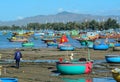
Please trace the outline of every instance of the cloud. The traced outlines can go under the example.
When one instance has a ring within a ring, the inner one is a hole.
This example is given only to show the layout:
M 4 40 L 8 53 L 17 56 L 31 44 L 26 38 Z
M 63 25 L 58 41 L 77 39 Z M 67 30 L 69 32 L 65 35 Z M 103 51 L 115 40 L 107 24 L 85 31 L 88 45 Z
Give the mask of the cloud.
M 25 17 L 19 16 L 18 15 L 17 19 L 20 20 L 24 18 Z
M 71 10 L 64 10 L 63 8 L 59 8 L 58 11 L 59 12 L 67 11 L 68 12 L 78 13 L 81 12 L 77 9 Z
M 59 12 L 61 12 L 65 10 L 63 8 L 59 8 L 58 11 Z
M 114 10 L 102 10 L 95 13 L 95 14 L 100 15 L 120 15 L 120 9 L 116 9 Z
M 81 12 L 79 10 L 75 9 L 76 10 L 71 10 L 71 12 L 77 13 Z

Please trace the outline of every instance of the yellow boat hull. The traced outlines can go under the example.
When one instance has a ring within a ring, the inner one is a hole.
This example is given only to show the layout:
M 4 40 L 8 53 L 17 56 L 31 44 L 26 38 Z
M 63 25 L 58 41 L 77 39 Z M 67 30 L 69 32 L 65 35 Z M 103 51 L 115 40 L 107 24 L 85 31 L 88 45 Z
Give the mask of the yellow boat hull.
M 114 79 L 118 82 L 120 82 L 120 73 L 115 71 L 116 70 L 112 70 L 112 75 Z

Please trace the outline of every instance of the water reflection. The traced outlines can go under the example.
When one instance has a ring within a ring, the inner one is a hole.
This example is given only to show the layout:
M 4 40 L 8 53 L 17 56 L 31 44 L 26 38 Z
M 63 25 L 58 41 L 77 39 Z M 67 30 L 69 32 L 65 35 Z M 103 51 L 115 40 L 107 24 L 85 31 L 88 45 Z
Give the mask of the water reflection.
M 21 60 L 21 62 L 36 63 L 54 63 L 59 61 L 57 60 L 41 60 L 37 59 L 39 60 Z M 5 60 L 0 60 L 0 63 L 13 63 L 15 61 L 12 59 L 3 59 Z
M 89 79 L 81 78 L 75 79 L 67 78 L 63 78 L 61 79 L 65 82 L 117 82 L 111 77 L 104 77 L 102 78 L 95 78 Z
M 106 60 L 94 60 L 94 64 L 97 64 L 106 63 Z
M 20 62 L 29 62 L 40 63 L 38 62 L 42 63 L 40 62 L 53 63 L 58 62 L 58 60 L 41 60 L 37 59 L 39 60 L 23 60 Z M 102 64 L 106 62 L 103 60 L 96 60 L 92 63 L 95 64 L 93 65 L 97 67 L 98 65 L 98 67 Z M 4 61 L 9 62 L 14 62 L 14 60 L 12 59 L 3 59 L 5 60 L 0 60 L 0 62 L 6 62 Z M 98 62 L 99 62 L 99 63 L 98 64 Z
M 111 77 L 104 77 L 102 78 L 93 78 L 93 82 L 117 82 Z
M 83 78 L 75 79 L 65 78 L 61 79 L 65 82 L 92 82 L 92 79 L 87 79 Z

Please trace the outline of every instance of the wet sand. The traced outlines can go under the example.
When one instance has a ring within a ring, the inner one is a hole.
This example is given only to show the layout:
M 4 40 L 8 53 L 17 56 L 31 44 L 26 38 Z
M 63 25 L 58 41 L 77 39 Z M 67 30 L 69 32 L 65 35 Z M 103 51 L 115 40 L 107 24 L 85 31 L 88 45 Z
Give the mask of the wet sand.
M 116 67 L 114 66 L 113 68 L 112 66 L 108 68 L 107 65 L 109 64 L 103 64 L 104 67 L 103 68 L 95 67 L 93 65 L 93 69 L 91 73 L 90 74 L 72 75 L 58 75 L 60 76 L 53 75 L 54 71 L 56 71 L 56 64 L 54 63 L 27 63 L 23 62 L 20 64 L 20 68 L 18 69 L 15 68 L 15 63 L 4 64 L 0 64 L 3 66 L 2 69 L 2 73 L 1 77 L 5 77 L 18 78 L 19 82 L 62 82 L 64 81 L 60 79 L 63 78 L 75 78 L 73 79 L 80 78 L 85 78 L 90 79 L 94 77 L 112 77 L 112 72 L 111 74 L 110 70 Z M 84 58 L 88 58 L 88 50 L 87 48 L 79 49 L 75 49 L 75 51 L 59 51 L 59 49 L 53 48 L 41 48 L 37 49 L 20 49 L 23 55 L 23 60 L 35 60 L 37 59 L 42 60 L 46 60 L 48 59 L 53 60 L 57 60 L 61 57 L 65 58 L 66 56 L 72 54 L 70 53 L 74 53 L 74 58 L 79 58 L 83 57 Z M 120 52 L 120 51 L 113 51 L 113 49 L 111 48 L 108 50 L 102 51 L 90 49 L 90 55 L 91 60 L 100 60 L 105 59 L 105 55 L 108 54 L 119 54 Z M 14 57 L 14 55 L 15 49 L 0 49 L 0 54 L 2 54 L 2 56 L 1 60 L 8 59 L 13 59 Z M 105 69 L 109 69 L 109 72 L 100 72 L 96 70 L 107 70 Z M 120 67 L 119 65 L 118 67 Z

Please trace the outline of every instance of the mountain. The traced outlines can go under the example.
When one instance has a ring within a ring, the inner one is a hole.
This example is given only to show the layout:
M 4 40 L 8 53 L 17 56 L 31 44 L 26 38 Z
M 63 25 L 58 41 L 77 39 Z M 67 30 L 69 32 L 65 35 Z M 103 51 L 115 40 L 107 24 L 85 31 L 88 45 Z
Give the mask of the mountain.
M 64 11 L 57 14 L 53 15 L 40 15 L 31 17 L 27 17 L 23 19 L 19 20 L 11 21 L 5 21 L 7 22 L 0 21 L 0 26 L 6 25 L 7 26 L 15 25 L 22 26 L 23 24 L 23 26 L 28 24 L 29 23 L 52 23 L 57 22 L 55 23 L 59 22 L 63 22 L 63 23 L 76 21 L 77 22 L 89 21 L 95 19 L 93 20 L 100 21 L 104 21 L 108 19 L 108 18 L 112 18 L 118 20 L 116 21 L 120 22 L 120 16 L 113 15 L 103 16 L 97 15 L 85 14 L 81 14 L 69 12 Z

